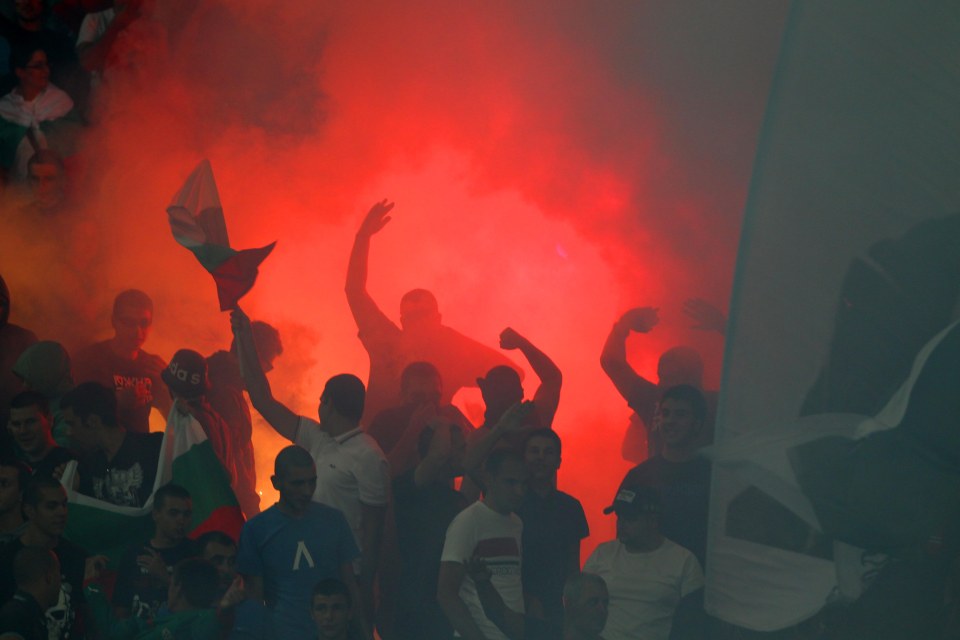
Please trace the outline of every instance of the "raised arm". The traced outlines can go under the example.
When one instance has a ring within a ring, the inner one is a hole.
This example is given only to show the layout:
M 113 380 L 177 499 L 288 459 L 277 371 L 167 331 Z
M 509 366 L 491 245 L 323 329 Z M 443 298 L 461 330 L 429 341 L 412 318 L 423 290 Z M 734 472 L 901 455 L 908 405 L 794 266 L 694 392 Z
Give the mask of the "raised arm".
M 727 319 L 724 313 L 718 308 L 706 300 L 699 298 L 692 298 L 684 301 L 683 311 L 694 323 L 691 328 L 697 330 L 718 332 L 721 336 L 726 336 Z
M 562 380 L 562 372 L 548 356 L 524 337 L 508 326 L 500 335 L 500 347 L 507 350 L 517 349 L 523 354 L 540 380 L 540 384 L 534 395 L 534 401 L 541 426 L 546 427 L 551 427 L 559 402 Z
M 631 402 L 638 390 L 653 395 L 656 391 L 656 385 L 639 375 L 629 364 L 626 357 L 626 340 L 631 331 L 647 333 L 659 322 L 657 309 L 649 307 L 642 307 L 629 310 L 614 324 L 605 342 L 601 356 L 601 366 L 623 398 Z
M 254 407 L 279 434 L 291 441 L 295 439 L 300 417 L 273 397 L 269 383 L 263 370 L 255 346 L 249 318 L 238 306 L 231 313 L 231 326 L 235 338 L 242 377 Z
M 371 237 L 382 229 L 391 219 L 389 213 L 395 205 L 385 199 L 374 204 L 366 215 L 356 235 L 349 259 L 345 289 L 348 303 L 357 325 L 362 331 L 370 319 L 380 317 L 389 321 L 366 290 L 370 243 Z

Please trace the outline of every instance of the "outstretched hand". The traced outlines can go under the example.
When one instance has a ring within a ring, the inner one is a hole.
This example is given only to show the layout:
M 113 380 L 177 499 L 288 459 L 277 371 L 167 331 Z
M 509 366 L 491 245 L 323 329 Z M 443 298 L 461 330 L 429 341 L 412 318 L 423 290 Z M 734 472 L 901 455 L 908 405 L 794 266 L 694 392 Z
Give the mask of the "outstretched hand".
M 508 327 L 502 331 L 499 337 L 499 343 L 501 348 L 507 350 L 513 350 L 521 347 L 525 339 L 512 328 Z
M 395 205 L 386 199 L 383 199 L 373 205 L 365 217 L 358 232 L 358 235 L 369 237 L 380 231 L 391 219 L 389 213 Z
M 692 298 L 684 301 L 683 312 L 696 323 L 690 326 L 694 330 L 717 331 L 724 334 L 726 330 L 727 319 L 723 312 L 718 308 L 705 300 L 698 298 Z
M 632 331 L 643 333 L 650 332 L 659 322 L 658 309 L 651 307 L 637 307 L 629 310 L 623 314 L 621 321 L 627 324 Z

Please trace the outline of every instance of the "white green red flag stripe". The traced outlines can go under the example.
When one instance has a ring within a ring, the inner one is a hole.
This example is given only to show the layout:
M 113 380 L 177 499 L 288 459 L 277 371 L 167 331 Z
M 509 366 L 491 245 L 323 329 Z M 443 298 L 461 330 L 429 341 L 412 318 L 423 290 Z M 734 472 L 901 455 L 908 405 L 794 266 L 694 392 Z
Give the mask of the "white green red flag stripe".
M 211 273 L 216 283 L 221 312 L 235 308 L 239 299 L 251 289 L 256 279 L 259 265 L 274 248 L 275 242 L 257 249 L 235 250 L 230 247 L 222 207 L 210 163 L 203 159 L 190 175 L 167 209 L 168 218 L 173 235 L 177 242 L 191 251 L 206 270 Z
M 190 536 L 196 537 L 207 531 L 220 530 L 238 540 L 243 517 L 228 478 L 199 423 L 189 414 L 181 414 L 175 407 L 171 410 L 164 435 L 153 491 L 171 481 L 186 488 L 191 494 L 193 510 L 193 527 Z M 71 464 L 61 481 L 68 488 L 69 510 L 68 523 L 65 536 L 91 554 L 114 555 L 131 544 L 149 539 L 153 532 L 151 513 L 153 502 L 152 496 L 143 507 L 137 508 L 117 506 L 71 490 L 76 464 Z

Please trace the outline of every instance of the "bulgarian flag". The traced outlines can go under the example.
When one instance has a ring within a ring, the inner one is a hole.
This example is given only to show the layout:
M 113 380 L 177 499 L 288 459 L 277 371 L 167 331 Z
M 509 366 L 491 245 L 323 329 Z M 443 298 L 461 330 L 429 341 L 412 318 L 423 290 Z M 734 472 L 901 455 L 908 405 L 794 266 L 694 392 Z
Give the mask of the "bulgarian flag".
M 199 422 L 189 414 L 181 414 L 175 406 L 170 412 L 160 452 L 160 459 L 152 493 L 168 482 L 179 484 L 191 492 L 194 526 L 189 537 L 195 538 L 208 531 L 219 530 L 238 540 L 243 517 L 225 471 L 216 456 Z M 77 464 L 72 461 L 63 475 L 62 482 L 67 490 L 69 502 L 69 515 L 65 537 L 92 555 L 103 554 L 117 558 L 123 549 L 133 543 L 149 539 L 153 532 L 151 513 L 153 506 L 152 495 L 143 507 L 138 508 L 117 506 L 71 490 Z
M 202 160 L 190 175 L 167 209 L 169 221 L 173 235 L 177 242 L 192 251 L 201 264 L 214 278 L 217 288 L 221 312 L 235 308 L 239 299 L 251 289 L 255 281 L 260 264 L 274 248 L 275 242 L 261 248 L 236 251 L 230 247 L 223 212 L 211 166 L 208 160 Z

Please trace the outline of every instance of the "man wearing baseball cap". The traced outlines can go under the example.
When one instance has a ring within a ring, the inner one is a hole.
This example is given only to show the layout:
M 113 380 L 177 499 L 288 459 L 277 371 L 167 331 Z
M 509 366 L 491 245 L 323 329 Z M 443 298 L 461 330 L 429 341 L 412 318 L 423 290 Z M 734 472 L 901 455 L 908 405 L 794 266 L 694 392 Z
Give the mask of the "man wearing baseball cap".
M 603 510 L 605 514 L 615 513 L 617 517 L 617 539 L 599 545 L 584 565 L 584 571 L 597 574 L 605 580 L 610 595 L 609 615 L 602 635 L 607 640 L 624 640 L 642 638 L 653 640 L 668 640 L 678 608 L 683 608 L 685 618 L 689 618 L 685 611 L 698 609 L 696 600 L 702 593 L 704 578 L 699 563 L 691 552 L 664 537 L 660 531 L 659 525 L 662 503 L 659 492 L 652 486 L 630 484 L 620 488 L 611 506 Z
M 206 399 L 206 395 L 210 387 L 206 359 L 198 352 L 188 349 L 180 349 L 175 353 L 168 366 L 162 371 L 161 376 L 173 399 L 175 409 L 182 414 L 191 414 L 200 424 L 211 443 L 213 449 L 230 479 L 232 488 L 236 485 L 236 477 L 235 463 L 230 447 L 229 427 Z

